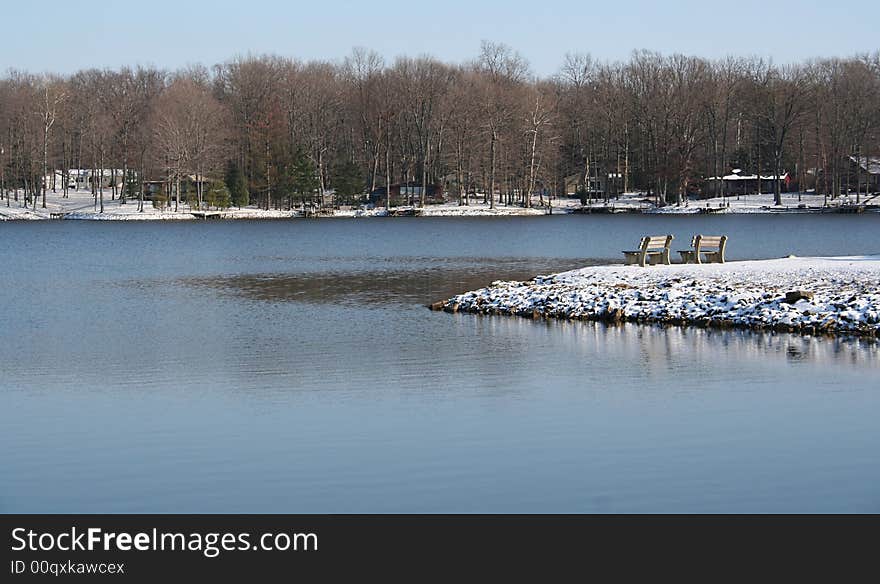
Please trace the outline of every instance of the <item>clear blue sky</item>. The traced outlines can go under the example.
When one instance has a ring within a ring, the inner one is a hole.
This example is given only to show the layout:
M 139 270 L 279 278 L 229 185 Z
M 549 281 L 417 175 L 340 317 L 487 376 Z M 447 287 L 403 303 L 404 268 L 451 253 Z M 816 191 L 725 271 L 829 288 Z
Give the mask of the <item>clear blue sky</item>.
M 172 68 L 197 62 L 209 65 L 248 53 L 271 53 L 304 59 L 341 59 L 356 45 L 375 49 L 389 61 L 398 55 L 430 54 L 445 61 L 460 62 L 475 57 L 482 39 L 507 42 L 527 58 L 536 74 L 547 75 L 556 72 L 566 52 L 588 52 L 601 60 L 625 59 L 635 49 L 645 48 L 666 53 L 678 52 L 715 58 L 727 55 L 759 55 L 783 64 L 812 57 L 845 56 L 879 49 L 880 11 L 876 0 L 850 0 L 846 2 L 816 2 L 804 0 L 740 0 L 722 5 L 717 0 L 589 2 L 585 0 L 482 1 L 474 0 L 383 0 L 361 1 L 329 0 L 290 1 L 246 0 L 146 0 L 142 1 L 48 0 L 4 2 L 0 35 L 0 67 L 66 73 L 82 68 L 143 64 Z

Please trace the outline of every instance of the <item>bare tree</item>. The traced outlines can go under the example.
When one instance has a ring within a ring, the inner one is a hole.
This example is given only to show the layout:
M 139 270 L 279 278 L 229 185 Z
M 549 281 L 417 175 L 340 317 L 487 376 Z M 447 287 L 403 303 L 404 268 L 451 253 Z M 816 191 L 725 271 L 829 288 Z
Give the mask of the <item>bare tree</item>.
M 425 205 L 433 184 L 447 189 L 463 205 L 478 191 L 486 204 L 530 204 L 535 193 L 578 193 L 590 200 L 601 193 L 604 200 L 630 190 L 643 191 L 660 206 L 698 196 L 727 195 L 721 176 L 737 167 L 758 178 L 772 171 L 775 203 L 781 203 L 782 177 L 794 168 L 796 185 L 832 196 L 855 191 L 857 204 L 875 179 L 867 172 L 867 159 L 877 155 L 880 126 L 880 53 L 780 67 L 757 59 L 714 60 L 638 51 L 625 62 L 601 63 L 584 54 L 567 54 L 558 75 L 550 79 L 533 78 L 524 59 L 507 45 L 484 42 L 474 62 L 453 66 L 426 56 L 399 59 L 387 67 L 377 53 L 357 47 L 342 64 L 298 61 L 272 55 L 236 59 L 213 67 L 192 66 L 168 74 L 154 69 L 85 70 L 66 77 L 9 71 L 0 81 L 0 196 L 29 206 L 55 187 L 59 168 L 65 197 L 71 168 L 86 169 L 96 209 L 102 208 L 109 173 L 111 196 L 123 204 L 137 190 L 142 211 L 145 180 L 164 180 L 178 210 L 188 174 L 196 186 L 190 203 L 200 206 L 204 181 L 216 179 L 222 165 L 240 168 L 255 202 L 268 209 L 290 199 L 290 172 L 302 173 L 302 152 L 309 157 L 322 198 L 338 169 L 357 175 L 372 192 L 384 181 L 390 207 L 393 181 L 399 182 L 411 204 Z
M 67 92 L 64 82 L 58 78 L 46 77 L 39 80 L 38 92 L 40 97 L 38 114 L 40 118 L 42 134 L 42 180 L 41 184 L 42 196 L 42 208 L 46 208 L 46 193 L 49 181 L 48 167 L 49 161 L 49 147 L 52 129 L 57 119 L 59 106 L 67 97 Z
M 558 94 L 555 87 L 549 84 L 542 84 L 534 87 L 528 99 L 534 100 L 534 107 L 530 109 L 527 134 L 530 138 L 528 183 L 524 201 L 524 207 L 531 207 L 531 201 L 535 188 L 535 184 L 538 173 L 539 155 L 539 134 L 542 139 L 544 129 L 551 124 L 558 104 Z M 543 207 L 543 190 L 540 203 Z
M 528 64 L 520 55 L 504 44 L 483 41 L 481 51 L 476 67 L 480 74 L 479 95 L 482 108 L 483 123 L 489 143 L 489 154 L 487 194 L 490 207 L 494 209 L 496 188 L 498 151 L 500 137 L 513 117 L 516 100 L 515 91 L 521 83 L 525 81 L 528 74 Z
M 758 132 L 763 134 L 771 149 L 774 177 L 774 205 L 782 205 L 780 179 L 782 162 L 786 144 L 793 128 L 805 112 L 808 100 L 806 77 L 802 68 L 795 66 L 789 66 L 778 68 L 771 65 L 757 67 L 754 73 L 754 81 L 756 93 L 756 121 Z

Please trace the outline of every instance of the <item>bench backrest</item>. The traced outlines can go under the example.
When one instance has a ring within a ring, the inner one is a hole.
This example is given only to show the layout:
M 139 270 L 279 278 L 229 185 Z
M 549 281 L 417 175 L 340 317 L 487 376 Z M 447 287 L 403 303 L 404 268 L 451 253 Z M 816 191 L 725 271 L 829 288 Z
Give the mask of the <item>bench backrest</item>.
M 640 243 L 640 249 L 644 250 L 653 249 L 666 248 L 670 247 L 673 236 L 671 235 L 664 235 L 662 236 L 647 236 L 643 237 Z
M 691 247 L 697 247 L 698 243 L 701 248 L 711 247 L 712 248 L 720 248 L 727 241 L 727 236 L 717 236 L 695 235 L 692 239 Z

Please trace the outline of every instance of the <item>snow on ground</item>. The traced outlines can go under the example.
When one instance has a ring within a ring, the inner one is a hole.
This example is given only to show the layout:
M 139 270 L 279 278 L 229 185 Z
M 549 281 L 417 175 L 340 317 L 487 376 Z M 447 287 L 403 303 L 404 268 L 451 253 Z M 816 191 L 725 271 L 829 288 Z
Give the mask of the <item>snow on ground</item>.
M 474 216 L 523 216 L 546 215 L 550 212 L 548 208 L 537 206 L 530 208 L 497 204 L 492 208 L 487 204 L 471 202 L 467 205 L 460 205 L 456 202 L 449 202 L 441 204 L 434 204 L 423 207 L 402 206 L 392 207 L 391 213 L 405 213 L 410 212 L 423 217 L 451 217 Z M 383 208 L 366 211 L 361 210 L 350 212 L 336 211 L 334 216 L 387 216 L 388 212 Z M 555 205 L 552 212 L 563 213 L 565 208 Z
M 547 208 L 536 207 L 528 208 L 517 206 L 505 206 L 497 203 L 493 209 L 488 205 L 480 203 L 461 206 L 456 202 L 439 205 L 433 205 L 423 208 L 420 214 L 422 216 L 508 216 L 515 215 L 519 216 L 538 215 L 544 215 L 548 214 Z
M 644 193 L 626 193 L 607 201 L 595 200 L 582 207 L 578 197 L 553 198 L 552 208 L 539 205 L 539 199 L 535 197 L 532 208 L 496 204 L 494 209 L 481 202 L 472 201 L 467 205 L 459 205 L 457 201 L 417 208 L 404 206 L 391 209 L 394 214 L 411 214 L 430 217 L 454 216 L 526 216 L 554 214 L 558 215 L 589 210 L 675 214 L 687 214 L 703 212 L 707 208 L 716 213 L 818 212 L 826 208 L 824 196 L 810 193 L 783 193 L 783 206 L 773 206 L 773 194 L 735 196 L 724 199 L 692 200 L 680 205 L 672 204 L 658 209 Z M 100 213 L 96 208 L 93 196 L 88 190 L 70 191 L 69 198 L 64 198 L 62 192 L 47 192 L 47 208 L 43 209 L 39 199 L 36 207 L 22 208 L 23 196 L 19 195 L 19 201 L 0 200 L 0 220 L 39 220 L 52 218 L 53 214 L 63 213 L 66 219 L 117 220 L 194 220 L 190 206 L 182 204 L 178 212 L 155 209 L 148 200 L 142 213 L 137 211 L 137 200 L 130 200 L 123 206 L 118 199 L 112 200 L 108 188 L 104 195 L 104 212 Z M 265 210 L 253 207 L 224 209 L 222 217 L 228 219 L 276 219 L 302 216 L 300 212 L 293 210 Z M 336 210 L 329 216 L 340 217 L 376 217 L 389 215 L 385 208 Z M 854 204 L 855 197 L 851 195 L 827 202 L 830 208 Z M 880 195 L 859 200 L 873 206 L 880 205 Z
M 671 214 L 693 214 L 705 212 L 707 208 L 712 212 L 740 214 L 790 212 L 819 212 L 856 204 L 854 195 L 842 196 L 826 202 L 825 196 L 812 193 L 782 193 L 782 206 L 774 206 L 774 194 L 748 195 L 687 201 L 681 204 L 671 204 L 661 208 L 655 206 L 654 199 L 643 193 L 625 193 L 616 198 L 589 201 L 583 206 L 578 197 L 562 197 L 552 199 L 552 210 L 547 206 L 541 206 L 538 197 L 534 198 L 532 207 L 527 209 L 522 207 L 496 204 L 494 209 L 481 202 L 471 201 L 469 205 L 459 205 L 457 201 L 417 208 L 405 206 L 393 208 L 398 212 L 413 211 L 420 216 L 522 216 L 575 213 L 590 210 Z M 346 217 L 387 216 L 384 209 L 368 210 L 336 211 L 333 216 Z M 880 195 L 867 197 L 863 195 L 858 202 L 863 205 L 880 206 Z
M 693 214 L 703 212 L 707 209 L 716 213 L 737 213 L 814 212 L 857 204 L 855 194 L 844 195 L 832 200 L 824 195 L 810 193 L 782 193 L 782 206 L 774 205 L 774 195 L 769 193 L 710 198 L 710 199 L 692 199 L 679 204 L 672 204 L 662 207 L 655 206 L 653 197 L 649 197 L 644 193 L 624 193 L 618 198 L 611 198 L 607 203 L 603 200 L 590 201 L 585 207 L 601 208 L 610 207 L 616 210 L 636 210 L 647 213 L 680 214 Z M 860 195 L 858 204 L 880 205 L 880 195 Z
M 0 220 L 39 220 L 52 218 L 53 214 L 63 213 L 65 219 L 95 220 L 195 220 L 191 206 L 182 203 L 177 213 L 173 211 L 173 201 L 170 208 L 163 211 L 153 207 L 151 201 L 145 201 L 143 213 L 138 211 L 138 201 L 130 199 L 123 205 L 119 199 L 111 200 L 110 190 L 106 189 L 104 195 L 104 213 L 96 209 L 94 197 L 89 190 L 70 190 L 68 198 L 64 198 L 62 191 L 46 193 L 46 209 L 42 208 L 42 200 L 38 197 L 36 210 L 32 205 L 26 208 L 22 207 L 23 195 L 19 193 L 19 201 L 10 200 L 8 208 L 6 199 L 0 200 Z M 225 209 L 222 213 L 225 218 L 242 219 L 266 219 L 289 218 L 295 215 L 295 211 L 277 210 L 264 210 L 253 207 Z
M 0 220 L 39 220 L 52 218 L 53 214 L 63 213 L 65 219 L 113 220 L 190 220 L 195 219 L 189 206 L 183 203 L 178 211 L 154 209 L 150 201 L 146 201 L 143 212 L 137 211 L 137 201 L 129 199 L 123 206 L 119 199 L 111 200 L 109 188 L 104 195 L 104 212 L 100 213 L 95 207 L 94 197 L 89 190 L 69 191 L 69 198 L 64 198 L 61 192 L 47 192 L 47 208 L 43 209 L 39 197 L 36 210 L 31 206 L 23 208 L 23 195 L 19 195 L 20 201 L 11 201 L 7 208 L 5 199 L 0 201 Z M 536 198 L 535 207 L 527 209 L 522 207 L 497 204 L 493 210 L 488 204 L 471 201 L 469 205 L 459 206 L 457 201 L 420 208 L 408 206 L 392 207 L 392 213 L 401 214 L 408 213 L 431 217 L 452 216 L 523 216 L 548 214 L 550 210 L 546 207 L 540 207 Z M 222 217 L 228 219 L 277 219 L 303 216 L 301 212 L 294 210 L 264 210 L 253 206 L 242 208 L 232 208 L 222 211 Z M 329 216 L 338 217 L 381 217 L 389 214 L 385 208 L 370 209 L 350 209 L 333 211 Z M 554 200 L 553 213 L 565 213 L 581 205 L 577 199 Z
M 32 203 L 29 207 L 23 207 L 23 194 L 19 193 L 19 201 L 11 200 L 7 208 L 7 199 L 0 200 L 0 220 L 38 220 L 51 218 L 52 214 L 64 213 L 68 219 L 122 220 L 151 220 L 194 219 L 187 208 L 178 213 L 156 210 L 148 200 L 144 204 L 144 212 L 138 212 L 138 201 L 129 199 L 123 206 L 119 199 L 111 200 L 110 190 L 106 189 L 104 195 L 104 213 L 99 213 L 95 208 L 94 196 L 88 190 L 70 190 L 68 199 L 63 197 L 63 192 L 46 192 L 46 209 L 42 208 L 42 199 L 38 196 L 35 210 Z
M 431 307 L 438 310 L 553 318 L 681 324 L 730 328 L 768 329 L 793 332 L 853 334 L 870 337 L 880 337 L 880 256 L 790 258 L 697 265 L 681 264 L 641 267 L 619 265 L 592 267 L 546 276 L 539 276 L 527 282 L 493 282 L 489 287 L 461 294 Z M 809 292 L 814 296 L 791 304 L 785 302 L 786 293 L 797 290 Z

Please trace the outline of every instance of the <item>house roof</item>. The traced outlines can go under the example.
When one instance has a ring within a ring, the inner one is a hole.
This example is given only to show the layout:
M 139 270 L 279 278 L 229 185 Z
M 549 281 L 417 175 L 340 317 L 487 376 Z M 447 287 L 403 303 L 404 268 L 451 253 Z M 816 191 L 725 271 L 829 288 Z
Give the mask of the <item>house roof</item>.
M 729 174 L 721 177 L 722 180 L 729 181 L 738 181 L 757 180 L 758 176 L 754 174 L 749 175 L 739 174 Z M 761 175 L 761 180 L 774 180 L 778 178 L 773 175 Z M 788 172 L 785 172 L 779 175 L 779 180 L 785 180 L 788 176 Z M 709 177 L 705 180 L 719 180 L 719 177 Z
M 88 177 L 95 175 L 101 175 L 107 177 L 112 177 L 114 173 L 113 169 L 106 168 L 101 170 L 83 169 L 68 169 L 67 172 L 70 177 L 80 176 Z M 123 175 L 122 169 L 116 169 L 115 174 L 120 177 Z M 59 176 L 63 175 L 63 171 L 58 169 L 53 172 Z M 131 168 L 130 171 L 134 172 Z
M 850 160 L 857 163 L 862 170 L 866 170 L 870 174 L 880 174 L 880 157 L 870 157 L 858 156 L 860 157 L 850 156 Z

